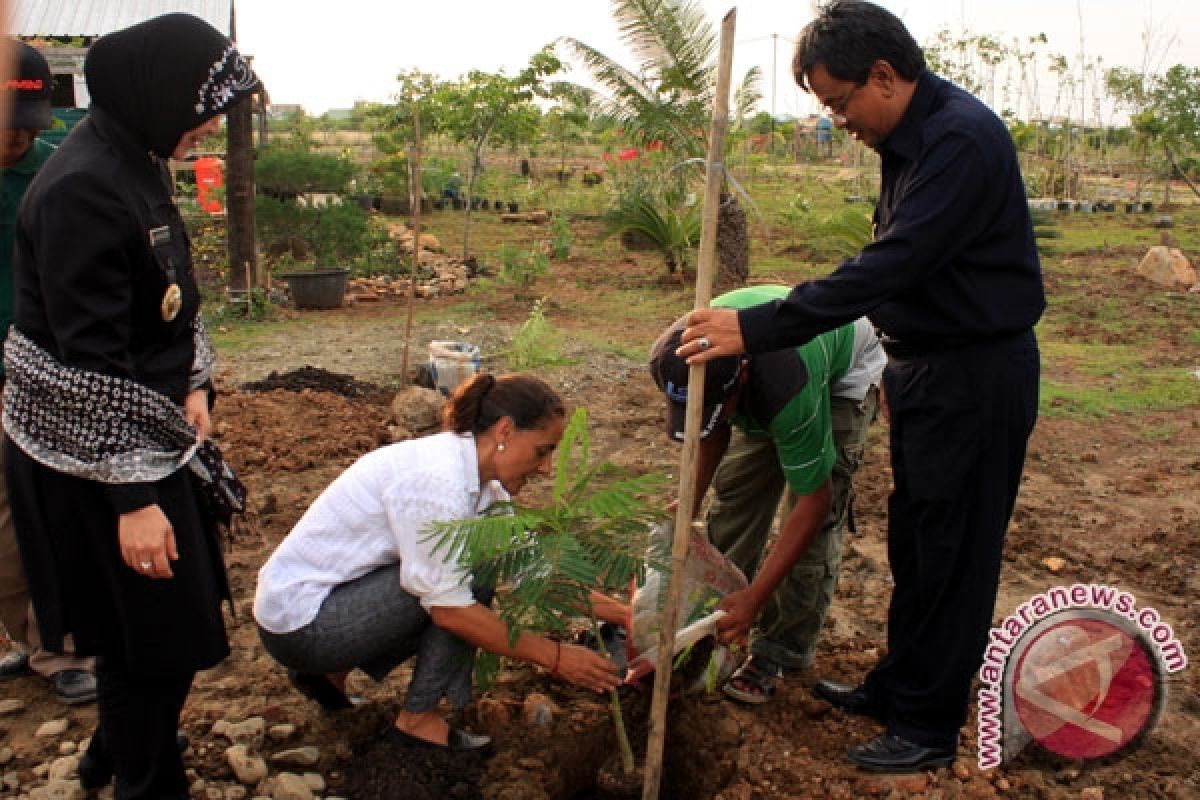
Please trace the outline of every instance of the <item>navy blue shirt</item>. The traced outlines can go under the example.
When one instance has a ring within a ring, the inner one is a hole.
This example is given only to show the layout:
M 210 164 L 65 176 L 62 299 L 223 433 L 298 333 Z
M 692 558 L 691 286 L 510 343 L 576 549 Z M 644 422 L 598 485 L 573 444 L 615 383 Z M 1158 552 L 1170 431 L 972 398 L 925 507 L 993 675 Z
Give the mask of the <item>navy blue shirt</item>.
M 740 310 L 739 321 L 747 352 L 758 353 L 795 345 L 865 315 L 888 337 L 919 344 L 995 338 L 1030 330 L 1045 309 L 1045 296 L 1026 195 L 1012 138 L 1002 121 L 976 97 L 927 71 L 919 77 L 913 98 L 896 129 L 881 146 L 882 174 L 880 198 L 875 213 L 875 240 L 828 276 L 798 285 L 784 299 Z

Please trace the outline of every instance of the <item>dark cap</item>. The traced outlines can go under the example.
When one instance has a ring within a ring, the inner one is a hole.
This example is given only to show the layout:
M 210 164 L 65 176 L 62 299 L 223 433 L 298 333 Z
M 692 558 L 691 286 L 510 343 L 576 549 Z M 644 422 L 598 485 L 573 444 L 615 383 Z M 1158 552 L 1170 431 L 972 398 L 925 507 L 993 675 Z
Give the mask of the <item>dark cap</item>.
M 0 103 L 8 104 L 9 112 L 6 127 L 10 129 L 30 129 L 43 130 L 49 128 L 52 122 L 51 110 L 52 76 L 46 60 L 37 50 L 25 43 L 15 40 L 10 43 L 14 51 L 14 72 L 11 77 L 0 82 Z
M 684 359 L 676 355 L 686 318 L 680 318 L 657 339 L 651 350 L 649 368 L 656 383 L 667 397 L 667 433 L 673 440 L 682 441 L 684 436 L 688 383 L 690 368 Z M 726 407 L 729 397 L 737 386 L 740 363 L 738 356 L 716 358 L 706 363 L 703 408 L 701 419 L 701 439 L 711 434 Z

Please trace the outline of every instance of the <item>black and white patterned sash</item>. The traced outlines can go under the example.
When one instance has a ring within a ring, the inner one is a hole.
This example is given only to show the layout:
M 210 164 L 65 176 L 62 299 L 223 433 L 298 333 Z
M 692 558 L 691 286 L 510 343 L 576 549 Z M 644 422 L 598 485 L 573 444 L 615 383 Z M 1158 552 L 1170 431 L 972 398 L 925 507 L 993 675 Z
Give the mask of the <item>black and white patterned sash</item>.
M 188 425 L 182 408 L 164 395 L 134 381 L 64 365 L 14 327 L 9 332 L 4 349 L 5 376 L 3 422 L 6 433 L 22 451 L 45 466 L 70 475 L 106 483 L 152 482 L 165 478 L 189 462 L 197 450 L 195 431 Z M 198 346 L 191 384 L 208 375 L 212 362 L 212 348 Z M 196 338 L 207 340 L 197 315 Z

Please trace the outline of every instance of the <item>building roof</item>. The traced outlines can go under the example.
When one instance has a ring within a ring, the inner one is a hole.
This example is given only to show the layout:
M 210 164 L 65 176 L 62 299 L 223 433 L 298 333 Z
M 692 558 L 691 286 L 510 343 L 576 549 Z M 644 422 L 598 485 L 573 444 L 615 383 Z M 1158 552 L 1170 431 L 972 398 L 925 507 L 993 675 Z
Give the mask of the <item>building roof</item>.
M 97 37 L 166 13 L 181 11 L 200 17 L 226 35 L 230 34 L 233 0 L 102 0 L 10 0 L 10 33 L 19 37 Z

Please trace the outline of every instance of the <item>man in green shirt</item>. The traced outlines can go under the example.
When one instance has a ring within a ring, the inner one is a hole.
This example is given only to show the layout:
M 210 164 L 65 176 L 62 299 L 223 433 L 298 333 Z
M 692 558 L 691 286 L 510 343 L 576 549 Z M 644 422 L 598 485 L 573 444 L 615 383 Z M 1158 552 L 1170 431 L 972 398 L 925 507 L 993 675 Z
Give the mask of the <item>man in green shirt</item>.
M 750 656 L 724 687 L 725 693 L 745 703 L 766 703 L 781 672 L 806 668 L 814 657 L 817 639 L 835 589 L 843 536 L 849 514 L 853 475 L 859 464 L 867 430 L 877 410 L 877 387 L 886 359 L 870 324 L 864 318 L 814 338 L 802 346 L 763 354 L 714 360 L 707 365 L 697 475 L 695 514 L 710 486 L 715 490 L 707 517 L 708 538 L 752 581 L 746 590 L 727 596 L 721 606 L 728 614 L 718 625 L 724 642 L 751 636 Z M 651 351 L 650 369 L 667 398 L 668 435 L 682 441 L 689 366 L 675 354 L 685 320 L 680 318 L 661 335 Z M 784 286 L 760 286 L 734 290 L 713 300 L 714 307 L 743 308 L 788 295 Z M 789 498 L 777 537 L 768 549 L 772 524 L 785 487 Z
M 6 128 L 0 128 L 0 344 L 6 337 L 13 318 L 13 267 L 16 215 L 25 191 L 54 148 L 36 137 L 51 124 L 51 74 L 45 59 L 33 48 L 21 42 L 12 42 L 17 68 L 13 77 L 0 82 L 0 102 L 9 106 Z M 97 695 L 93 659 L 49 652 L 42 648 L 16 540 L 3 471 L 3 447 L 0 447 L 0 619 L 13 645 L 0 659 L 0 680 L 33 671 L 51 681 L 57 697 L 67 705 L 93 701 Z M 0 363 L 0 384 L 3 380 L 3 367 Z M 0 446 L 5 437 L 0 427 Z

